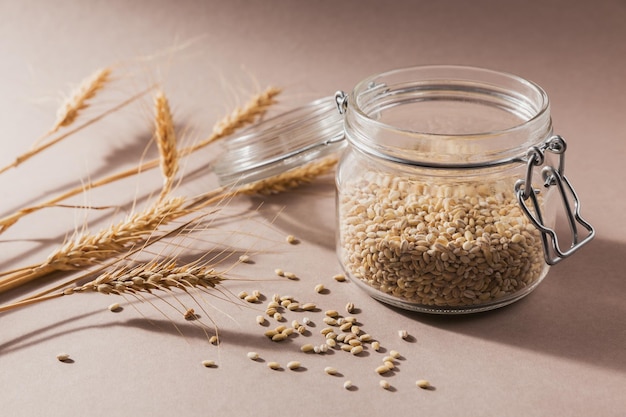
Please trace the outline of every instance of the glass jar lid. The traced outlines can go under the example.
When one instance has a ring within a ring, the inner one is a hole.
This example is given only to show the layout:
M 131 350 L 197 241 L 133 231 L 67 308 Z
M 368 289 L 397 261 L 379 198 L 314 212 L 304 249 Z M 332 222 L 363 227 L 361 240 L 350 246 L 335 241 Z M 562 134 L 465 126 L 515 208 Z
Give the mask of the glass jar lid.
M 337 110 L 337 105 L 334 97 L 325 97 L 257 124 L 223 142 L 225 150 L 212 167 L 222 186 L 241 185 L 261 180 L 282 173 L 338 151 L 345 145 L 344 136 L 343 117 Z

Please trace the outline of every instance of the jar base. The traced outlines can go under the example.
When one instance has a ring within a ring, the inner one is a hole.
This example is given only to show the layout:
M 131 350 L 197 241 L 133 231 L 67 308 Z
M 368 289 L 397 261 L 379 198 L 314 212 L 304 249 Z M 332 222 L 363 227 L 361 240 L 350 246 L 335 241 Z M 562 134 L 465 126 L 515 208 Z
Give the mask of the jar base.
M 460 315 L 484 312 L 497 309 L 511 304 L 523 298 L 532 292 L 539 284 L 543 278 L 536 281 L 531 285 L 513 294 L 488 302 L 477 305 L 457 306 L 433 306 L 414 303 L 390 295 L 377 290 L 367 285 L 359 279 L 352 276 L 348 273 L 346 273 L 349 279 L 372 298 L 385 304 L 405 310 L 428 314 L 449 315 Z

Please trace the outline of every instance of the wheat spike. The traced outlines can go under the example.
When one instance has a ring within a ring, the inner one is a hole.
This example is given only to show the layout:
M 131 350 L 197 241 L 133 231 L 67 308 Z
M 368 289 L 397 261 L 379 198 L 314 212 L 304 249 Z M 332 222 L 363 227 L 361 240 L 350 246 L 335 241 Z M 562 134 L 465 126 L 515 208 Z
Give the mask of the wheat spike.
M 213 288 L 225 279 L 223 275 L 207 265 L 194 264 L 178 266 L 174 261 L 164 263 L 152 262 L 133 267 L 123 267 L 110 272 L 106 272 L 90 282 L 64 292 L 74 292 L 93 291 L 105 294 L 117 294 L 145 292 L 149 293 L 153 290 L 171 291 L 173 288 L 185 291 L 190 288 Z
M 156 94 L 154 102 L 155 112 L 155 138 L 160 156 L 160 165 L 164 181 L 161 193 L 159 199 L 163 199 L 171 190 L 174 178 L 178 170 L 178 159 L 177 142 L 171 113 L 168 101 L 164 93 L 160 91 Z
M 78 116 L 81 111 L 88 107 L 88 101 L 94 97 L 98 91 L 102 89 L 106 83 L 110 80 L 111 68 L 105 68 L 97 71 L 83 81 L 73 93 L 63 104 L 59 109 L 57 113 L 57 119 L 50 133 L 56 131 L 60 128 L 70 125 Z
M 206 291 L 214 288 L 226 279 L 224 274 L 217 271 L 209 265 L 195 262 L 179 266 L 173 261 L 166 262 L 150 262 L 132 266 L 123 266 L 113 270 L 100 273 L 95 279 L 75 287 L 69 287 L 51 294 L 46 294 L 5 305 L 0 307 L 0 312 L 6 311 L 63 296 L 87 292 L 97 292 L 103 294 L 110 294 L 119 295 L 128 294 L 135 295 L 143 293 L 151 294 L 154 290 L 169 292 L 176 290 L 187 292 L 191 289 Z

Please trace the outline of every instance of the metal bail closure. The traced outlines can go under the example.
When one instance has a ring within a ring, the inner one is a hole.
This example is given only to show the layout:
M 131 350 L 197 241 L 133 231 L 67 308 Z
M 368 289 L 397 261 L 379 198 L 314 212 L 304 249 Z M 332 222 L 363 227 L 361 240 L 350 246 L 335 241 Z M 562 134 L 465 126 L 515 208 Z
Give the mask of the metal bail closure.
M 541 147 L 531 147 L 528 152 L 527 170 L 525 180 L 519 179 L 515 185 L 515 191 L 520 205 L 526 215 L 542 234 L 545 260 L 547 264 L 553 265 L 572 254 L 594 238 L 595 232 L 594 228 L 580 216 L 580 205 L 578 197 L 569 181 L 564 174 L 564 155 L 566 148 L 566 141 L 561 137 L 557 135 L 552 137 Z M 533 168 L 544 163 L 546 150 L 559 155 L 559 165 L 558 169 L 548 165 L 541 170 L 545 188 L 556 186 L 562 199 L 563 205 L 569 225 L 572 238 L 572 242 L 567 250 L 561 250 L 555 230 L 545 226 L 538 198 L 539 190 L 532 188 Z M 586 229 L 587 233 L 582 239 L 579 234 L 579 225 Z M 530 198 L 532 205 L 532 212 L 527 203 Z M 573 202 L 573 211 L 571 202 Z
M 226 139 L 223 143 L 225 148 L 212 167 L 222 186 L 242 185 L 262 180 L 301 166 L 337 152 L 344 146 L 343 116 L 337 112 L 337 103 L 334 97 L 325 97 L 257 124 L 239 134 Z

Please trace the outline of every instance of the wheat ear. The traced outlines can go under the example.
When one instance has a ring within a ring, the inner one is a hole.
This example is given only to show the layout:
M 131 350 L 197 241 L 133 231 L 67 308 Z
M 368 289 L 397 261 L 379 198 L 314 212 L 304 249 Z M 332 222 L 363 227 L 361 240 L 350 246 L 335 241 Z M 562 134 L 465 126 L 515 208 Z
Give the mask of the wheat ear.
M 88 107 L 88 101 L 94 97 L 104 86 L 110 80 L 110 76 L 112 71 L 109 67 L 97 71 L 83 81 L 73 93 L 63 104 L 59 109 L 57 113 L 57 118 L 56 122 L 51 130 L 53 132 L 61 128 L 72 124 L 82 110 Z
M 4 292 L 42 277 L 52 272 L 77 270 L 100 263 L 104 260 L 125 253 L 154 233 L 158 228 L 192 211 L 184 207 L 185 200 L 182 196 L 161 201 L 145 210 L 130 216 L 126 219 L 94 234 L 82 234 L 70 240 L 52 253 L 44 262 L 37 266 L 16 271 L 3 277 L 0 281 L 0 293 Z
M 237 187 L 225 188 L 224 187 L 196 198 L 188 207 L 196 210 L 213 204 L 220 201 L 242 195 L 251 195 L 255 194 L 266 195 L 271 195 L 281 193 L 311 182 L 317 178 L 332 171 L 338 160 L 337 156 L 333 155 L 307 164 L 259 181 Z
M 232 133 L 243 126 L 253 123 L 267 111 L 271 105 L 276 103 L 275 97 L 279 94 L 281 89 L 270 87 L 263 92 L 254 96 L 243 108 L 238 108 L 218 122 L 212 133 L 208 138 L 193 145 L 182 149 L 178 153 L 178 157 L 184 157 Z M 21 209 L 0 219 L 0 234 L 5 231 L 23 217 L 29 214 L 54 205 L 64 200 L 81 193 L 154 168 L 160 165 L 160 159 L 155 159 L 141 164 L 134 168 L 111 175 L 100 180 L 88 183 L 70 190 L 39 204 Z
M 155 114 L 155 138 L 160 156 L 160 165 L 164 181 L 159 200 L 163 199 L 171 190 L 174 179 L 178 169 L 178 158 L 177 143 L 175 131 L 169 104 L 167 99 L 164 93 L 160 91 L 156 94 L 154 102 Z
M 58 292 L 20 301 L 0 307 L 1 312 L 68 295 L 87 292 L 97 292 L 103 294 L 111 294 L 118 295 L 129 294 L 134 295 L 156 291 L 171 292 L 176 289 L 187 293 L 191 289 L 206 291 L 214 288 L 226 279 L 224 274 L 215 270 L 211 265 L 195 262 L 179 266 L 173 261 L 165 262 L 150 262 L 132 266 L 125 266 L 99 274 L 95 279 L 75 287 L 70 287 Z
M 38 139 L 33 145 L 29 151 L 15 158 L 13 162 L 1 168 L 0 169 L 0 174 L 11 168 L 15 168 L 25 161 L 46 149 L 66 138 L 77 131 L 85 127 L 90 123 L 85 124 L 79 128 L 51 140 L 44 144 L 39 144 L 42 140 L 57 132 L 61 127 L 68 126 L 76 119 L 80 111 L 88 106 L 87 101 L 95 96 L 98 91 L 101 90 L 109 79 L 111 71 L 108 67 L 100 70 L 82 82 L 80 87 L 62 106 L 59 110 L 59 115 L 56 122 L 52 128 Z M 106 115 L 111 113 L 111 111 L 103 113 Z M 100 117 L 93 120 L 102 118 Z

